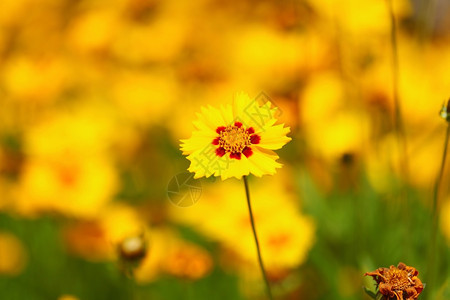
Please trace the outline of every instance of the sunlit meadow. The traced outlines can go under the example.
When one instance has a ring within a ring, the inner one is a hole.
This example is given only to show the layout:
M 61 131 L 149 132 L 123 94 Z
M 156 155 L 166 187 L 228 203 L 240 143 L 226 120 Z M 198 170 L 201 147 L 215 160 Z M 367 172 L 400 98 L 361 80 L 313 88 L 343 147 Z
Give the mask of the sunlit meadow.
M 450 167 L 445 153 L 450 131 L 450 109 L 446 108 L 450 95 L 450 1 L 444 0 L 286 0 L 280 1 L 154 0 L 0 0 L 0 300 L 26 300 L 267 299 L 265 274 L 274 299 L 331 300 L 406 299 L 449 300 L 450 294 Z M 217 147 L 211 159 L 231 161 L 237 169 L 221 174 L 194 164 L 195 156 L 186 156 L 195 147 L 179 145 L 207 123 L 218 121 L 210 107 L 223 111 L 242 92 L 261 107 L 269 107 L 280 135 L 271 134 L 271 126 L 251 129 L 245 122 L 222 124 L 229 130 L 242 132 L 244 141 L 238 153 L 228 152 L 220 125 L 206 146 Z M 251 225 L 256 225 L 265 273 L 261 271 Z M 406 275 L 402 293 L 388 277 L 404 271 Z M 250 221 L 242 175 L 250 191 L 254 222 Z

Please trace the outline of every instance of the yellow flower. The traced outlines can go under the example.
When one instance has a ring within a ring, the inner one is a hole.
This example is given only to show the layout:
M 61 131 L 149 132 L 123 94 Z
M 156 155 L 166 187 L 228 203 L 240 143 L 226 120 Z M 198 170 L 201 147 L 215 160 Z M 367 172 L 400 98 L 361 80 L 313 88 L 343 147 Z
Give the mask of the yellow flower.
M 104 261 L 114 259 L 117 253 L 117 247 L 122 244 L 127 239 L 145 234 L 148 228 L 146 226 L 144 221 L 136 209 L 123 203 L 117 202 L 106 206 L 93 218 L 78 221 L 70 224 L 63 229 L 63 235 L 66 246 L 70 253 L 77 255 L 91 261 Z
M 284 127 L 284 124 L 274 125 L 276 121 L 277 108 L 271 107 L 270 101 L 259 102 L 260 99 L 265 100 L 266 96 L 262 94 L 254 100 L 244 93 L 238 93 L 235 97 L 232 105 L 223 106 L 219 109 L 210 106 L 202 108 L 201 113 L 197 114 L 198 120 L 194 122 L 195 130 L 190 138 L 182 141 L 181 149 L 191 163 L 188 171 L 195 173 L 195 178 L 214 176 L 220 176 L 222 180 L 232 177 L 240 178 L 251 173 L 259 177 L 266 174 L 274 174 L 282 165 L 275 161 L 280 157 L 272 150 L 279 149 L 292 139 L 285 135 L 290 131 L 289 127 Z
M 133 276 L 138 283 L 148 283 L 157 279 L 160 274 L 167 274 L 184 279 L 196 280 L 205 277 L 213 268 L 213 260 L 209 252 L 196 244 L 181 239 L 172 229 L 165 227 L 154 227 L 149 234 L 149 251 L 135 271 Z
M 17 211 L 24 215 L 31 216 L 44 212 L 59 212 L 68 216 L 85 217 L 91 217 L 100 211 L 112 198 L 117 188 L 118 182 L 116 172 L 110 161 L 102 157 L 91 157 L 81 158 L 77 156 L 68 155 L 65 162 L 61 156 L 53 159 L 29 159 L 24 165 L 17 187 L 12 191 L 16 198 L 14 204 Z
M 58 298 L 58 300 L 78 300 L 80 299 L 75 296 L 66 294 L 67 295 L 63 295 Z
M 7 275 L 12 276 L 19 275 L 25 267 L 27 261 L 27 257 L 26 252 L 22 243 L 18 238 L 11 234 L 6 232 L 0 232 L 0 275 Z
M 87 105 L 83 104 L 71 108 L 69 113 L 63 110 L 56 109 L 48 112 L 45 118 L 36 122 L 24 133 L 23 150 L 25 156 L 17 183 L 11 193 L 15 200 L 13 204 L 15 209 L 20 213 L 30 216 L 43 212 L 57 212 L 74 217 L 94 217 L 111 200 L 119 187 L 119 182 L 110 148 L 113 143 L 115 130 L 114 122 L 105 116 L 100 116 L 98 109 L 102 108 L 91 103 Z

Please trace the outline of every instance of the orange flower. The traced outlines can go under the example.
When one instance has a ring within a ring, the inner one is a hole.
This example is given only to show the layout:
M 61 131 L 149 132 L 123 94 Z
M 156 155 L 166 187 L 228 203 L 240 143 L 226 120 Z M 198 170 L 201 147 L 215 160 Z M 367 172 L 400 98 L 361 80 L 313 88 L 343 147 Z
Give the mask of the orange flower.
M 421 281 L 417 276 L 419 272 L 413 267 L 408 266 L 400 262 L 396 268 L 392 265 L 388 268 L 379 268 L 372 272 L 365 273 L 365 276 L 372 276 L 377 283 L 378 292 L 384 296 L 382 299 L 389 299 L 404 300 L 413 300 L 418 298 L 424 287 Z

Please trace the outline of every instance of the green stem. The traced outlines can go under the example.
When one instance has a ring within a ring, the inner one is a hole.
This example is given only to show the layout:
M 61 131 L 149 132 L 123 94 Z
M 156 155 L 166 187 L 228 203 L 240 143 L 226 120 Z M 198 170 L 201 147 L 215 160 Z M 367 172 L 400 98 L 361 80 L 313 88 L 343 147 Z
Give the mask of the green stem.
M 419 37 L 422 42 L 426 41 L 429 38 L 433 31 L 434 27 L 433 21 L 434 21 L 433 17 L 436 12 L 436 0 L 423 0 L 419 2 L 419 7 L 418 11 L 419 13 L 417 22 L 419 26 L 417 32 L 418 30 Z
M 390 32 L 392 61 L 392 94 L 394 102 L 394 128 L 399 149 L 399 155 L 398 164 L 400 176 L 400 181 L 398 198 L 399 200 L 394 208 L 394 214 L 396 218 L 400 214 L 401 219 L 406 228 L 411 227 L 410 208 L 408 201 L 409 164 L 408 159 L 408 154 L 406 133 L 403 120 L 400 100 L 399 85 L 399 55 L 397 22 L 395 17 L 393 3 L 394 0 L 386 0 L 388 12 L 390 20 Z M 403 242 L 406 258 L 410 257 L 411 242 L 407 235 L 403 235 Z
M 435 283 L 436 275 L 436 269 L 437 263 L 436 259 L 437 255 L 437 238 L 439 219 L 439 192 L 443 177 L 446 161 L 447 152 L 450 133 L 450 122 L 447 122 L 447 129 L 445 137 L 443 154 L 440 168 L 436 182 L 434 188 L 433 198 L 432 215 L 432 220 L 431 235 L 429 259 L 428 281 L 430 286 L 433 287 Z
M 443 154 L 440 168 L 439 172 L 434 189 L 433 206 L 432 210 L 433 214 L 433 220 L 434 220 L 433 224 L 437 224 L 438 208 L 438 196 L 440 188 L 442 181 L 444 171 L 446 160 L 448 145 L 449 138 L 450 134 L 450 122 L 448 122 L 446 134 L 445 138 Z
M 400 158 L 400 168 L 404 180 L 407 181 L 409 173 L 408 167 L 407 154 L 406 136 L 402 118 L 402 114 L 400 102 L 399 89 L 399 65 L 398 50 L 397 27 L 394 11 L 393 4 L 393 0 L 387 0 L 388 11 L 390 19 L 391 26 L 390 35 L 391 40 L 392 62 L 392 91 L 394 103 L 394 126 L 396 131 L 401 153 Z
M 255 224 L 251 206 L 249 189 L 248 185 L 247 176 L 243 176 L 244 183 L 245 187 L 247 201 L 249 212 L 250 219 L 256 246 L 259 264 L 264 280 L 266 285 L 267 293 L 269 297 L 269 299 L 273 300 L 273 298 L 269 282 L 267 277 L 262 258 L 260 248 L 259 241 L 257 236 Z

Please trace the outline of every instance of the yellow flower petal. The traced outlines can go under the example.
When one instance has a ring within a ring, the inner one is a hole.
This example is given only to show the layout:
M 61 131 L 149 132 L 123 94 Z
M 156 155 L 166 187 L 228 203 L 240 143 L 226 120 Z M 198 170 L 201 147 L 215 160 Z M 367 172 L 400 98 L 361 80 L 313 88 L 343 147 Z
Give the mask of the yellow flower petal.
M 221 179 L 224 180 L 233 177 L 240 179 L 244 176 L 249 175 L 251 166 L 250 165 L 247 158 L 243 155 L 240 160 L 231 160 L 228 168 L 222 171 L 220 175 L 221 175 Z
M 249 162 L 253 165 L 252 168 L 253 172 L 257 176 L 258 173 L 262 175 L 267 174 L 272 175 L 276 173 L 276 168 L 281 168 L 282 164 L 275 162 L 279 157 L 273 151 L 255 147 L 255 150 L 253 151 L 253 155 L 248 158 Z M 258 168 L 259 172 L 256 171 Z
M 233 114 L 238 117 L 238 121 L 242 122 L 245 126 L 249 127 L 253 127 L 257 125 L 252 119 L 250 114 L 249 114 L 251 106 L 255 100 L 252 100 L 247 94 L 240 92 L 242 93 L 237 93 L 234 99 L 233 104 Z
M 186 158 L 192 162 L 188 170 L 191 172 L 195 173 L 194 178 L 207 177 L 212 175 L 217 176 L 221 176 L 222 172 L 230 167 L 230 163 L 231 165 L 235 161 L 226 156 L 220 157 L 216 155 L 214 146 L 210 143 L 205 146 L 199 148 Z
M 283 124 L 279 124 L 281 125 L 271 126 L 264 129 L 266 130 L 259 132 L 261 137 L 261 141 L 259 144 L 259 146 L 269 149 L 276 150 L 281 148 L 292 139 L 286 136 L 290 131 L 290 127 L 283 127 Z
M 187 155 L 192 153 L 195 151 L 203 149 L 210 144 L 215 137 L 216 135 L 213 133 L 209 133 L 209 131 L 198 131 L 193 133 L 190 139 L 181 140 L 182 144 L 181 145 L 181 151 L 182 149 L 184 155 Z
M 261 96 L 257 99 L 252 99 L 245 93 L 240 92 L 236 94 L 233 103 L 233 112 L 236 120 L 241 122 L 247 127 L 253 127 L 256 131 L 263 130 L 267 126 L 272 126 L 276 121 L 275 117 L 277 113 L 277 108 L 272 106 L 271 102 L 269 102 L 266 98 Z
M 222 126 L 224 126 L 224 123 L 227 124 L 232 121 L 224 117 L 221 111 L 218 109 L 211 106 L 207 106 L 209 107 L 202 107 L 201 109 L 201 113 L 197 113 L 198 120 L 197 122 L 199 121 L 214 131 L 215 131 L 217 127 Z M 198 123 L 193 122 L 195 126 L 199 125 L 201 126 L 196 129 L 202 130 L 200 129 L 205 128 Z

